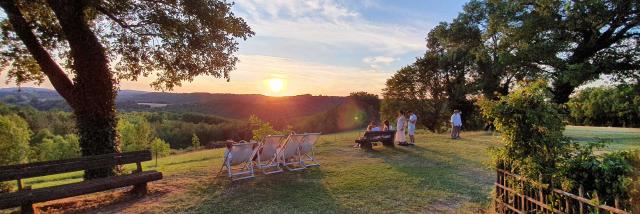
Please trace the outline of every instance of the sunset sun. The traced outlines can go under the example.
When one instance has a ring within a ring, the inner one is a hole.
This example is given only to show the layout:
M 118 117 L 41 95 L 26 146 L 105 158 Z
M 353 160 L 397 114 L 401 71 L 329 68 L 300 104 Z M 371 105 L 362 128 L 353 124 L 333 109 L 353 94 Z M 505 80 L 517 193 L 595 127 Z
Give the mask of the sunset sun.
M 267 83 L 269 88 L 272 92 L 280 92 L 283 90 L 284 86 L 284 80 L 282 79 L 277 78 L 273 78 L 268 80 L 267 79 Z

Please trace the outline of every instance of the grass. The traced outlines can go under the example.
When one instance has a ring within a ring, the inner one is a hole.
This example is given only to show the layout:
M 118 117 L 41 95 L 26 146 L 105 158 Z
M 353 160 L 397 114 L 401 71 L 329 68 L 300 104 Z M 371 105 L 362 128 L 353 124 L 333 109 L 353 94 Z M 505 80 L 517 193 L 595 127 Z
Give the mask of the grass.
M 603 141 L 606 147 L 603 149 L 608 151 L 640 149 L 640 128 L 628 128 L 606 127 L 596 127 L 574 126 L 566 126 L 565 135 L 577 141 L 585 143 L 589 143 Z
M 222 162 L 223 149 L 205 150 L 179 154 L 159 159 L 159 167 L 155 167 L 155 161 L 145 162 L 143 166 L 146 170 L 154 169 L 163 172 L 165 178 L 150 189 L 161 189 L 165 186 L 174 186 L 166 194 L 121 206 L 106 206 L 106 212 L 199 213 L 263 212 L 270 213 L 422 213 L 447 212 L 478 213 L 488 206 L 494 173 L 485 167 L 488 160 L 487 149 L 500 145 L 498 137 L 484 132 L 464 132 L 461 140 L 450 140 L 446 134 L 436 134 L 418 131 L 417 136 L 417 145 L 413 147 L 399 147 L 391 148 L 379 146 L 374 147 L 374 151 L 367 151 L 351 148 L 354 139 L 359 136 L 359 132 L 348 132 L 323 136 L 317 146 L 316 155 L 322 166 L 295 172 L 288 172 L 265 176 L 260 174 L 254 179 L 232 183 L 226 178 L 213 178 Z M 566 135 L 582 142 L 593 142 L 600 138 L 611 140 L 608 150 L 627 149 L 640 149 L 640 129 L 577 127 L 569 126 L 566 131 Z M 79 181 L 82 176 L 81 172 L 76 172 L 25 180 L 35 188 Z M 81 196 L 80 198 L 89 198 L 93 196 Z M 134 166 L 125 166 L 130 170 Z

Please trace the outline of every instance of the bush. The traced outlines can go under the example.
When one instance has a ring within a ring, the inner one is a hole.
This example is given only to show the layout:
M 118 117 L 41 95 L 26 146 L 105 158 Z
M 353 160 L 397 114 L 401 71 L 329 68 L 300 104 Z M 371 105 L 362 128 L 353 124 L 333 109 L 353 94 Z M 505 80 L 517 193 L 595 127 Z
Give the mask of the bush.
M 481 100 L 479 104 L 486 118 L 491 118 L 497 130 L 502 133 L 501 137 L 504 146 L 494 150 L 492 156 L 496 164 L 505 164 L 497 167 L 507 167 L 515 172 L 531 178 L 537 178 L 539 174 L 550 175 L 557 170 L 559 158 L 568 152 L 569 140 L 563 136 L 564 123 L 555 105 L 546 101 L 550 95 L 546 88 L 546 82 L 538 81 L 519 89 L 497 101 Z
M 573 192 L 578 192 L 579 186 L 582 185 L 585 191 L 592 197 L 597 192 L 601 203 L 613 204 L 616 196 L 622 201 L 628 200 L 631 195 L 629 189 L 632 182 L 631 175 L 634 170 L 631 161 L 633 153 L 629 152 L 616 152 L 599 155 L 594 154 L 593 148 L 597 148 L 602 146 L 602 144 L 594 144 L 587 146 L 581 146 L 574 144 L 574 152 L 570 153 L 569 156 L 562 161 L 560 169 L 556 178 L 557 182 L 561 184 L 562 189 Z
M 639 158 L 631 152 L 617 152 L 598 155 L 594 154 L 593 149 L 602 145 L 598 144 L 585 146 L 572 142 L 567 138 L 563 136 L 564 124 L 556 105 L 548 102 L 549 94 L 546 88 L 546 82 L 538 81 L 519 89 L 497 101 L 481 101 L 480 105 L 485 116 L 493 119 L 496 129 L 502 133 L 501 137 L 505 146 L 492 150 L 492 157 L 497 167 L 505 168 L 535 181 L 541 173 L 544 177 L 544 182 L 551 182 L 555 184 L 554 188 L 562 188 L 568 191 L 576 192 L 580 185 L 584 186 L 584 191 L 593 197 L 593 193 L 597 192 L 601 203 L 612 204 L 615 197 L 619 197 L 623 201 L 636 194 L 630 190 L 633 173 L 638 171 L 632 168 L 632 160 Z

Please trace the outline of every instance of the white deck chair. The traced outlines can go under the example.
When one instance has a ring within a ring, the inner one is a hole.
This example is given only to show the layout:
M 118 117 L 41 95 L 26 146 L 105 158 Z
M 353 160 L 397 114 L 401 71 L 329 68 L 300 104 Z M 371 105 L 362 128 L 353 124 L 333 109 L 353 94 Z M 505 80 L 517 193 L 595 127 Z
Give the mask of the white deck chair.
M 279 162 L 290 171 L 302 170 L 306 166 L 302 165 L 299 153 L 300 144 L 306 136 L 305 134 L 290 134 L 287 138 L 278 152 Z
M 234 181 L 244 179 L 255 177 L 254 173 L 253 164 L 253 157 L 254 157 L 258 147 L 256 141 L 234 144 L 231 149 L 224 158 L 223 165 L 218 173 L 219 176 L 223 171 L 226 167 L 228 176 Z
M 319 162 L 315 159 L 314 148 L 316 143 L 320 137 L 322 133 L 306 133 L 306 137 L 303 140 L 300 146 L 300 152 L 301 164 L 305 166 L 305 167 L 314 166 L 320 166 Z M 311 163 L 309 164 L 305 163 L 305 161 Z
M 258 151 L 256 153 L 256 166 L 262 170 L 263 174 L 270 174 L 274 173 L 283 172 L 282 168 L 279 165 L 277 157 L 278 150 L 285 140 L 286 136 L 282 135 L 267 135 L 263 140 L 260 146 Z

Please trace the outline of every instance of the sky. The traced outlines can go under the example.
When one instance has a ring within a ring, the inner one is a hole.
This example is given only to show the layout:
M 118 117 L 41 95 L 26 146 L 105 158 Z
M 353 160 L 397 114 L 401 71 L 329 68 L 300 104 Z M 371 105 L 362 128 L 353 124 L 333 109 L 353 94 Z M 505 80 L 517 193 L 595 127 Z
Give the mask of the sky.
M 192 82 L 185 82 L 181 87 L 175 88 L 173 92 L 197 92 L 251 94 L 263 94 L 273 96 L 287 96 L 303 94 L 343 96 L 355 91 L 364 91 L 376 94 L 381 94 L 385 81 L 403 66 L 410 64 L 426 50 L 425 38 L 430 29 L 442 21 L 450 21 L 461 11 L 465 1 L 458 0 L 305 0 L 234 0 L 233 12 L 244 19 L 256 34 L 245 41 L 240 41 L 239 50 L 236 55 L 240 60 L 235 70 L 230 73 L 231 81 L 205 76 L 198 77 Z M 153 79 L 143 78 L 135 82 L 127 81 L 120 83 L 120 89 L 153 91 L 149 84 Z M 8 87 L 15 86 L 1 81 L 0 87 Z M 47 82 L 40 87 L 52 87 Z

